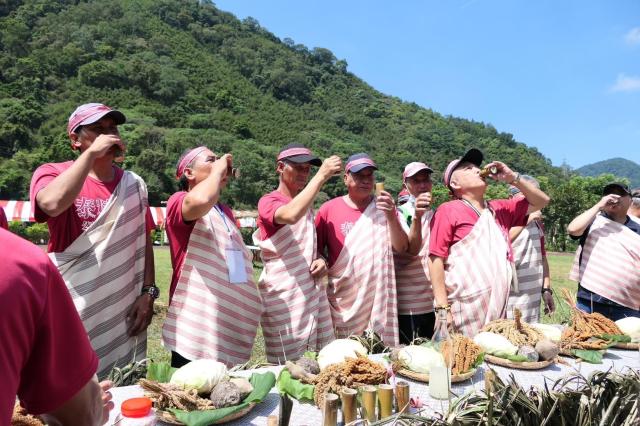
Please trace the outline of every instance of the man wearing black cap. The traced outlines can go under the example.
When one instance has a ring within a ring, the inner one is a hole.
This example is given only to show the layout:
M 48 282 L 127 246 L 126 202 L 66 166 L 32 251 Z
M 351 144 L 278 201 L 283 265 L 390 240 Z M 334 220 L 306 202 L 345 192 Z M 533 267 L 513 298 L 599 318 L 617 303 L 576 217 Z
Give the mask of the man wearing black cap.
M 640 188 L 636 188 L 632 190 L 631 197 L 632 197 L 630 206 L 627 213 L 630 218 L 637 223 L 640 224 Z
M 614 321 L 629 316 L 640 317 L 640 225 L 629 218 L 627 212 L 631 203 L 631 193 L 627 185 L 620 183 L 610 183 L 603 188 L 603 197 L 592 207 L 572 220 L 566 229 L 573 239 L 580 240 L 580 246 L 576 254 L 570 278 L 578 282 L 577 304 L 579 308 L 587 312 L 598 312 Z
M 329 200 L 320 207 L 315 222 L 318 239 L 318 249 L 320 253 L 327 253 L 329 268 L 329 285 L 327 290 L 335 329 L 337 337 L 346 337 L 352 334 L 360 334 L 367 330 L 376 331 L 388 346 L 398 344 L 398 328 L 395 277 L 392 249 L 403 253 L 408 247 L 408 238 L 400 223 L 393 199 L 388 192 L 382 190 L 376 198 L 373 194 L 376 165 L 366 152 L 350 156 L 347 162 L 343 179 L 348 191 L 347 195 Z
M 488 182 L 479 169 L 484 157 L 478 149 L 470 149 L 464 156 L 449 163 L 443 176 L 444 183 L 455 199 L 439 206 L 432 220 L 429 247 L 431 261 L 429 268 L 434 295 L 436 316 L 440 316 L 442 311 L 447 311 L 448 321 L 452 321 L 455 328 L 467 336 L 473 336 L 488 322 L 505 316 L 512 274 L 510 263 L 513 259 L 508 234 L 510 227 L 525 224 L 526 215 L 545 207 L 549 201 L 549 197 L 529 182 L 520 179 L 520 175 L 501 162 L 495 161 L 485 166 L 493 179 L 510 184 L 520 189 L 524 197 L 520 199 L 484 201 Z
M 258 229 L 254 234 L 254 242 L 260 247 L 264 266 L 258 287 L 262 297 L 264 309 L 261 320 L 268 362 L 278 363 L 290 359 L 300 358 L 309 347 L 318 350 L 334 339 L 333 326 L 325 288 L 321 279 L 327 272 L 327 261 L 317 253 L 317 249 L 312 204 L 318 193 L 329 179 L 341 171 L 342 163 L 338 156 L 332 156 L 322 161 L 307 148 L 300 144 L 290 144 L 283 148 L 277 157 L 276 170 L 279 176 L 279 185 L 276 190 L 262 197 L 258 204 Z M 309 182 L 311 166 L 321 167 Z

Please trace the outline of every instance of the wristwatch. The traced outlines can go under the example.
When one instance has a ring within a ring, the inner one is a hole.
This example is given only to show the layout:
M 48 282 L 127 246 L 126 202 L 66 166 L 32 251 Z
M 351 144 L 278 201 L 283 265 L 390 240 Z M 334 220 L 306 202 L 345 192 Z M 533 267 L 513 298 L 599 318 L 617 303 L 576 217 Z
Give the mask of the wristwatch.
M 158 298 L 160 294 L 160 289 L 154 284 L 150 285 L 148 285 L 143 287 L 141 291 L 141 294 L 149 294 L 154 300 Z
M 545 292 L 549 292 L 552 296 L 553 294 L 553 290 L 549 287 L 547 288 L 542 288 L 541 293 L 544 294 Z

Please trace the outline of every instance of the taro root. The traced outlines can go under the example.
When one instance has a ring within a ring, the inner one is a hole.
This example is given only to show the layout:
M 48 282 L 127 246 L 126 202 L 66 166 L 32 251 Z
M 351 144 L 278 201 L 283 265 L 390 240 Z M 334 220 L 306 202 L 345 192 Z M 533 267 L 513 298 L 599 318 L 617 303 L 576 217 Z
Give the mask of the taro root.
M 238 378 L 232 378 L 231 377 L 230 382 L 237 386 L 240 392 L 241 396 L 242 400 L 243 399 L 253 391 L 253 387 L 250 382 L 246 379 L 241 377 L 236 377 Z
M 210 395 L 210 399 L 216 408 L 222 408 L 237 405 L 242 401 L 242 397 L 239 387 L 230 381 L 224 381 L 215 386 Z
M 523 356 L 527 358 L 527 362 L 537 362 L 539 359 L 539 355 L 533 347 L 528 345 L 524 345 L 519 348 L 517 354 Z
M 303 358 L 298 359 L 295 363 L 303 368 L 307 373 L 314 374 L 319 374 L 320 370 L 320 369 L 319 365 L 317 361 L 306 357 L 301 357 Z
M 552 341 L 548 339 L 542 339 L 536 344 L 535 349 L 543 360 L 552 360 L 556 358 L 560 350 L 558 345 Z

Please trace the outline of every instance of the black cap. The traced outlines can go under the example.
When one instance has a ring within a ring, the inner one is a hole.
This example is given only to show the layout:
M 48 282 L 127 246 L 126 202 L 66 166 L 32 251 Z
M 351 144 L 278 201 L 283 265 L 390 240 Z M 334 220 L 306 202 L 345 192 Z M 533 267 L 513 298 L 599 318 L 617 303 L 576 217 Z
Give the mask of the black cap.
M 316 156 L 307 148 L 303 145 L 299 143 L 291 143 L 284 147 L 280 152 L 278 156 L 278 160 L 286 160 L 295 163 L 309 163 L 315 166 L 322 166 L 322 161 Z M 292 150 L 296 149 L 300 149 L 308 151 L 307 153 L 303 153 L 291 155 L 287 155 L 285 151 Z
M 618 182 L 614 182 L 609 184 L 604 187 L 603 192 L 603 196 L 618 192 L 620 191 L 624 192 L 624 195 L 631 195 L 631 191 L 630 191 L 628 186 L 622 183 Z

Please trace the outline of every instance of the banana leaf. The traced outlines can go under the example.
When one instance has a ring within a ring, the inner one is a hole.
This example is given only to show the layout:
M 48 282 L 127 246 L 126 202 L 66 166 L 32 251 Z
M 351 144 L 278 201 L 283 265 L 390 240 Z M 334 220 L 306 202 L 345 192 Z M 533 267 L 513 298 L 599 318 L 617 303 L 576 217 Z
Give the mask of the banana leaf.
M 293 378 L 288 370 L 286 368 L 281 371 L 276 383 L 278 391 L 282 394 L 286 394 L 300 401 L 313 401 L 315 386 L 309 384 L 305 384 L 298 380 Z
M 587 362 L 595 364 L 601 364 L 603 356 L 603 351 L 595 350 L 574 349 L 570 350 L 573 355 Z

